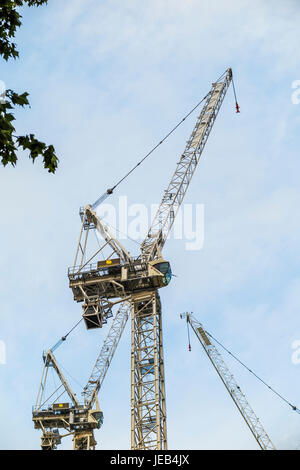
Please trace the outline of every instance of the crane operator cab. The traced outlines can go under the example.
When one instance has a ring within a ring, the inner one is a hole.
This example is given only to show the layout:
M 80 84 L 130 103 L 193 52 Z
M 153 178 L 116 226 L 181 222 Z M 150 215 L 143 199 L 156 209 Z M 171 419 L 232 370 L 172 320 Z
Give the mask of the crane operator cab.
M 155 287 L 163 287 L 169 284 L 170 280 L 171 282 L 172 274 L 171 267 L 169 262 L 162 259 L 157 259 L 159 260 L 150 261 L 149 264 L 149 276 L 153 276 L 153 281 L 155 285 Z M 154 274 L 159 274 L 159 276 L 158 276 Z

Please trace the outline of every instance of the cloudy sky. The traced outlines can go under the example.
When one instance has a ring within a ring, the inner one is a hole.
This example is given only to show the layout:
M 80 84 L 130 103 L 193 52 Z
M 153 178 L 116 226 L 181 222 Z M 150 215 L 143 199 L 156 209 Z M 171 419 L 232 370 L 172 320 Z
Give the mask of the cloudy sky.
M 300 95 L 295 87 L 300 79 L 300 57 L 299 40 L 300 6 L 298 0 L 249 0 L 208 1 L 200 0 L 52 0 L 46 7 L 23 9 L 23 25 L 16 38 L 21 60 L 2 65 L 0 78 L 9 88 L 30 93 L 32 109 L 17 111 L 17 132 L 35 132 L 40 139 L 54 144 L 61 162 L 56 175 L 48 175 L 37 160 L 34 166 L 22 153 L 16 168 L 1 168 L 1 231 L 2 263 L 0 340 L 6 347 L 6 364 L 0 364 L 0 449 L 39 449 L 41 435 L 32 428 L 31 414 L 42 370 L 42 350 L 50 347 L 80 319 L 81 307 L 73 302 L 67 279 L 67 268 L 72 264 L 80 228 L 79 207 L 92 202 L 111 186 L 166 134 L 209 90 L 212 82 L 231 65 L 242 113 L 235 114 L 233 90 L 229 90 L 186 197 L 185 203 L 204 205 L 204 247 L 196 251 L 186 250 L 186 240 L 169 240 L 164 252 L 177 276 L 162 292 L 169 449 L 256 449 L 257 445 L 196 340 L 192 336 L 192 352 L 188 352 L 186 327 L 179 314 L 191 310 L 207 329 L 285 397 L 300 407 L 300 362 L 292 361 L 293 345 L 300 337 L 300 255 L 299 236 L 300 222 L 299 155 Z M 100 449 L 125 449 L 130 447 L 130 333 L 128 324 L 100 393 L 100 404 L 104 413 L 104 426 L 96 435 Z M 158 204 L 197 117 L 193 116 L 123 184 L 109 201 L 118 211 L 119 196 L 126 196 L 129 204 Z M 274 443 L 280 450 L 300 447 L 300 416 L 226 356 L 224 357 Z M 71 386 L 79 394 L 88 377 L 107 330 L 86 331 L 82 323 L 57 352 L 58 361 L 65 366 Z M 71 448 L 72 442 L 66 441 L 63 448 Z

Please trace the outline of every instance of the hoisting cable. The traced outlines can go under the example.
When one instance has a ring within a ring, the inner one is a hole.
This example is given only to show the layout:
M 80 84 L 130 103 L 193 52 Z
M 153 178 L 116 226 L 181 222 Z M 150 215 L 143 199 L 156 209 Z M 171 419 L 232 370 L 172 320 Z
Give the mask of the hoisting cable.
M 83 319 L 82 317 L 71 329 L 66 335 L 62 336 L 60 340 L 50 349 L 52 353 L 64 342 L 72 331 L 80 324 Z
M 190 112 L 186 115 L 184 117 L 163 139 L 144 156 L 138 163 L 119 180 L 113 187 L 107 189 L 107 191 L 91 205 L 92 209 L 95 210 L 108 196 L 112 194 L 117 187 L 142 163 L 173 133 L 206 99 L 211 92 L 210 90 L 204 97 L 201 101 L 196 104 Z M 237 102 L 236 94 L 234 84 L 232 79 L 234 92 L 236 104 L 236 112 L 238 113 L 240 112 L 238 103 Z M 216 81 L 217 84 L 224 76 L 228 70 L 226 70 Z
M 232 82 L 234 94 L 235 100 L 236 109 L 236 113 L 240 113 L 240 109 L 239 105 L 237 101 L 237 97 L 233 78 L 232 76 Z
M 191 348 L 190 333 L 189 326 L 189 322 L 188 317 L 186 323 L 187 323 L 187 327 L 188 339 L 189 345 L 188 347 L 190 352 L 191 352 Z
M 241 365 L 253 375 L 268 388 L 275 394 L 283 401 L 289 405 L 292 409 L 294 411 L 295 411 L 300 414 L 300 409 L 299 409 L 294 405 L 293 405 L 273 388 L 268 384 L 254 372 L 230 351 L 215 338 L 207 331 L 205 329 L 205 333 L 214 341 L 220 346 L 230 355 Z
M 67 375 L 83 390 L 84 388 L 77 379 L 75 379 L 65 367 L 57 361 L 57 358 L 56 361 L 59 367 L 64 370 Z
M 129 236 L 129 235 L 113 226 L 106 221 L 105 220 L 105 224 L 110 228 L 113 230 L 115 230 L 119 234 L 126 237 L 131 241 L 138 245 L 140 248 L 140 243 L 135 240 Z
M 57 393 L 56 394 L 56 401 L 58 397 L 58 389 L 56 384 L 54 371 L 51 367 L 52 377 L 54 387 L 54 391 L 55 390 L 53 394 Z
M 201 101 L 197 103 L 190 112 L 186 115 L 184 117 L 163 139 L 144 156 L 133 168 L 129 171 L 111 188 L 107 189 L 107 191 L 91 206 L 94 211 L 98 206 L 100 204 L 110 195 L 111 195 L 116 188 L 140 165 L 163 143 L 164 143 L 167 138 L 190 116 L 203 102 L 207 98 L 210 93 L 209 91 L 204 97 Z M 226 72 L 225 71 L 217 81 L 221 80 L 220 79 Z

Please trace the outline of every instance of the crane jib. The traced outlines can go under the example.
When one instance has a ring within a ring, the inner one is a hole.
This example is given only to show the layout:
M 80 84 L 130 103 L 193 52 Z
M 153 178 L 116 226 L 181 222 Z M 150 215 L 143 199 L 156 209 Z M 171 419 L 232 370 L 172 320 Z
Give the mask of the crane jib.
M 177 213 L 181 205 L 204 148 L 221 106 L 232 79 L 232 72 L 229 68 L 224 76 L 220 81 L 214 82 L 196 122 L 195 126 L 177 165 L 175 171 L 167 189 L 164 193 L 161 203 L 156 213 L 147 235 L 141 246 L 142 257 L 146 260 L 155 259 L 163 247 L 174 222 Z

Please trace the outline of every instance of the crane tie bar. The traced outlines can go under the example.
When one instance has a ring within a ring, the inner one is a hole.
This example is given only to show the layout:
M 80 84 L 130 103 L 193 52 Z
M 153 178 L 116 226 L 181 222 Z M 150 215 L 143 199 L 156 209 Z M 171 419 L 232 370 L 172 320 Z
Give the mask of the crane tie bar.
M 107 189 L 107 191 L 91 206 L 94 211 L 108 196 L 112 194 L 117 187 L 142 163 L 163 143 L 164 143 L 167 138 L 189 117 L 206 99 L 209 96 L 210 92 L 205 95 L 201 101 L 196 104 L 190 112 L 186 115 L 181 120 L 163 139 L 144 156 L 138 163 L 119 180 L 113 187 Z M 236 108 L 236 112 L 239 113 L 240 111 L 239 104 L 238 106 L 235 88 L 232 77 L 233 88 L 235 100 Z M 217 79 L 218 80 L 214 83 L 218 83 L 223 77 L 226 74 L 227 70 Z
M 170 136 L 195 110 L 203 103 L 210 93 L 210 92 L 205 95 L 201 101 L 197 103 L 189 113 L 183 117 L 179 123 L 153 148 L 129 171 L 111 188 L 107 189 L 107 191 L 91 206 L 94 211 L 108 196 L 112 194 L 117 187 L 140 165 Z M 219 81 L 223 76 L 225 71 L 221 76 L 217 81 Z
M 67 338 L 70 333 L 80 324 L 83 319 L 82 317 L 71 329 L 66 335 L 62 336 L 60 340 L 51 348 L 51 352 L 53 353 Z

